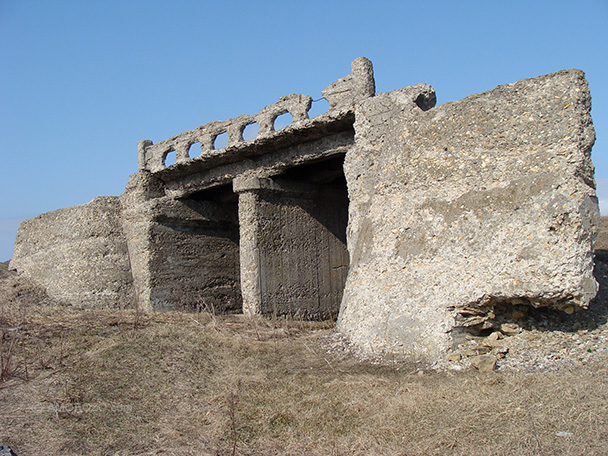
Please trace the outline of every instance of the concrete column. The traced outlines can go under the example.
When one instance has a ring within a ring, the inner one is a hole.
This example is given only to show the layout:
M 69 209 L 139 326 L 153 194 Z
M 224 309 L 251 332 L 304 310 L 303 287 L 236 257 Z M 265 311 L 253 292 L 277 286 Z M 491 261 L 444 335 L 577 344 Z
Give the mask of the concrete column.
M 131 176 L 125 191 L 120 198 L 122 206 L 122 223 L 127 243 L 136 302 L 135 304 L 140 310 L 149 311 L 153 309 L 151 295 L 152 291 L 151 250 L 151 233 L 153 221 L 153 201 L 157 198 L 164 196 L 164 190 L 161 182 L 153 177 L 147 172 L 143 171 Z
M 239 198 L 238 202 L 239 206 L 238 212 L 239 216 L 240 236 L 239 246 L 240 256 L 240 264 L 241 286 L 243 313 L 246 315 L 262 315 L 261 284 L 258 241 L 260 224 L 257 210 L 259 206 L 259 201 L 257 191 L 246 191 L 244 190 L 239 193 Z
M 267 225 L 267 221 L 262 210 L 263 203 L 260 198 L 260 192 L 264 190 L 281 190 L 272 179 L 267 178 L 247 177 L 238 177 L 233 182 L 233 191 L 239 195 L 238 206 L 240 237 L 239 245 L 240 255 L 241 289 L 243 304 L 243 314 L 248 315 L 260 315 L 268 313 L 268 309 L 263 309 L 263 273 L 260 260 L 260 248 L 267 249 L 273 248 L 263 241 L 262 230 Z

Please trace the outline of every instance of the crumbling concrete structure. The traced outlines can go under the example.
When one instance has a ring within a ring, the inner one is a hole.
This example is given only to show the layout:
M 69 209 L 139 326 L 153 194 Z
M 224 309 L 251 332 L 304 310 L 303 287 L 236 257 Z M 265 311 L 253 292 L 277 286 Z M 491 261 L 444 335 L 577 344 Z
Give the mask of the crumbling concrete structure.
M 590 153 L 595 137 L 590 115 L 590 96 L 582 71 L 569 70 L 498 87 L 490 91 L 423 111 L 411 101 L 417 94 L 406 88 L 364 100 L 356 109 L 356 146 L 346 157 L 345 168 L 350 200 L 349 241 L 351 264 L 338 327 L 357 345 L 367 351 L 386 352 L 434 358 L 451 346 L 462 330 L 491 330 L 495 314 L 502 308 L 522 304 L 570 311 L 586 306 L 598 291 L 593 272 L 593 242 L 599 217 Z
M 60 302 L 84 308 L 103 308 L 132 307 L 134 300 L 134 295 L 126 239 L 122 231 L 121 218 L 122 209 L 118 197 L 99 197 L 87 204 L 42 214 L 21 224 L 16 239 L 14 256 L 10 266 L 44 287 L 49 295 Z
M 295 315 L 304 318 L 338 318 L 338 328 L 361 350 L 377 354 L 397 353 L 418 358 L 436 359 L 458 340 L 463 330 L 488 330 L 499 308 L 516 304 L 551 307 L 569 312 L 585 307 L 598 290 L 593 275 L 593 243 L 599 216 L 590 152 L 594 140 L 588 88 L 582 71 L 569 70 L 522 81 L 436 107 L 434 90 L 425 83 L 376 96 L 371 61 L 363 58 L 353 60 L 351 73 L 322 91 L 331 106 L 326 113 L 310 119 L 311 96 L 291 94 L 256 114 L 207 124 L 155 144 L 144 139 L 138 146 L 139 172 L 132 176 L 123 195 L 108 206 L 114 233 L 107 252 L 73 251 L 70 243 L 57 242 L 54 247 L 29 240 L 43 238 L 46 226 L 35 219 L 21 226 L 11 267 L 35 279 L 53 293 L 67 277 L 63 272 L 74 256 L 99 263 L 97 280 L 77 280 L 87 298 L 86 303 L 64 293 L 63 300 L 89 306 L 98 295 L 100 304 L 111 305 L 103 296 L 134 303 L 144 310 L 187 308 L 266 315 Z M 275 128 L 275 119 L 288 112 L 294 120 L 286 128 Z M 243 130 L 254 123 L 260 128 L 255 139 L 244 139 Z M 90 212 L 94 203 L 69 210 L 76 214 Z M 215 149 L 219 136 L 228 134 L 227 146 Z M 170 154 L 175 154 L 175 164 L 167 166 Z M 99 289 L 103 283 L 115 294 Z
M 329 318 L 337 316 L 348 269 L 346 238 L 348 198 L 343 169 L 344 156 L 354 145 L 353 121 L 356 103 L 375 94 L 372 65 L 366 58 L 353 61 L 351 74 L 326 88 L 323 93 L 330 105 L 328 112 L 312 119 L 307 116 L 313 98 L 305 95 L 288 95 L 256 114 L 207 124 L 156 144 L 146 140 L 139 143 L 139 173 L 132 177 L 122 198 L 124 210 L 124 230 L 127 240 L 135 290 L 140 306 L 145 309 L 170 309 L 177 305 L 220 311 L 243 311 L 248 314 L 279 315 L 291 314 L 307 318 Z M 286 112 L 292 116 L 292 124 L 275 130 L 275 120 Z M 243 131 L 251 123 L 259 126 L 257 138 L 244 140 Z M 216 137 L 228 133 L 228 143 L 223 149 L 215 150 Z M 167 155 L 176 153 L 176 164 L 166 167 Z

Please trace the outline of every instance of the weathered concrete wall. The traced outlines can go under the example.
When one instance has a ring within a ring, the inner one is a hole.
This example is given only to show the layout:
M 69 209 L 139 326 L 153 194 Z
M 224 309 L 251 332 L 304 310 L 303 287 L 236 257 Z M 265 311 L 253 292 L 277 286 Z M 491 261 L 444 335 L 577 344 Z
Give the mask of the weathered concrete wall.
M 608 251 L 608 216 L 601 216 L 600 219 L 597 238 L 594 246 L 596 250 L 604 250 Z
M 48 295 L 54 299 L 79 307 L 110 308 L 124 308 L 132 306 L 134 299 L 127 247 L 120 220 L 121 207 L 117 197 L 98 197 L 89 203 L 42 214 L 21 224 L 16 239 L 14 256 L 9 266 L 45 288 Z
M 249 178 L 235 181 L 235 191 L 239 192 L 239 203 L 241 234 L 241 260 L 244 306 L 244 311 L 249 314 L 275 315 L 292 315 L 313 319 L 337 317 L 348 269 L 348 254 L 345 243 L 348 201 L 346 192 L 326 185 L 317 185 L 281 179 L 267 179 Z
M 151 232 L 152 306 L 158 310 L 180 309 L 199 309 L 221 313 L 238 312 L 242 310 L 240 285 L 238 209 L 236 203 L 230 205 L 212 201 L 183 201 L 167 199 L 157 201 L 159 212 Z
M 241 304 L 237 204 L 190 199 L 177 200 L 163 195 L 161 184 L 148 174 L 139 174 L 134 176 L 123 197 L 125 230 L 132 259 L 134 279 L 142 310 L 202 309 L 221 313 L 241 311 Z
M 348 242 L 351 264 L 338 326 L 361 350 L 376 353 L 395 353 L 435 359 L 454 342 L 460 327 L 481 331 L 492 326 L 492 312 L 496 304 L 523 303 L 572 311 L 586 305 L 598 290 L 593 275 L 592 245 L 599 216 L 590 153 L 594 140 L 588 88 L 582 71 L 568 70 L 507 85 L 426 111 L 424 99 L 433 98 L 430 89 L 419 86 L 379 95 L 362 102 L 356 110 L 356 147 L 346 155 L 345 170 L 351 203 Z

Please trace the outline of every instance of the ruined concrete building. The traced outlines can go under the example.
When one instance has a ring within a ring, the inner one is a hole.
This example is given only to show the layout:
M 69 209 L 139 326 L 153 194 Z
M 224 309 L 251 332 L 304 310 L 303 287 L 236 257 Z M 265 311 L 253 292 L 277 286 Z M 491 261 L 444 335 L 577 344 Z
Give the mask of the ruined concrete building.
M 453 344 L 459 329 L 487 327 L 497 306 L 527 305 L 572 311 L 585 307 L 598 291 L 593 275 L 593 244 L 599 216 L 590 152 L 595 137 L 590 114 L 590 94 L 582 71 L 569 70 L 525 80 L 435 107 L 435 91 L 426 83 L 376 95 L 371 61 L 361 57 L 353 61 L 351 73 L 322 90 L 330 106 L 326 113 L 310 119 L 311 96 L 288 94 L 258 113 L 210 123 L 155 144 L 145 139 L 138 144 L 139 172 L 131 177 L 123 196 L 97 198 L 89 204 L 48 213 L 21 224 L 11 267 L 45 287 L 51 296 L 80 307 L 126 307 L 137 305 L 144 310 L 186 308 L 272 316 L 289 314 L 305 318 L 338 318 L 338 329 L 364 352 L 401 354 L 435 360 Z M 274 128 L 275 119 L 288 112 L 294 121 L 283 129 Z M 260 129 L 254 139 L 244 139 L 243 130 L 254 123 Z M 227 146 L 216 148 L 218 136 L 228 134 Z M 167 167 L 168 156 L 174 154 L 175 163 Z

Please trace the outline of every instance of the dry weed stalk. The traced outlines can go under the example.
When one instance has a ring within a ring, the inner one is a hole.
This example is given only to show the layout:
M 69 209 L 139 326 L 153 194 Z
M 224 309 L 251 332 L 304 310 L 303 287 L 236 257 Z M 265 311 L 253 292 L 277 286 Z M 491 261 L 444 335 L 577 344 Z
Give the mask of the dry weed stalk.
M 260 332 L 258 326 L 258 320 L 254 316 L 250 315 L 248 317 L 250 323 L 253 324 L 254 330 L 256 334 L 256 339 L 258 342 L 262 340 Z
M 24 370 L 24 375 L 25 375 L 24 379 L 27 383 L 30 379 L 27 360 L 27 353 L 26 346 L 24 340 L 22 340 L 21 344 L 23 352 Z
M 13 367 L 13 359 L 15 342 L 15 338 L 9 338 L 3 329 L 2 335 L 0 339 L 0 382 L 4 382 L 11 378 L 14 374 L 15 370 Z M 8 345 L 6 340 L 8 339 Z
M 140 325 L 141 316 L 142 312 L 141 307 L 139 303 L 139 299 L 140 298 L 136 297 L 135 302 L 135 309 L 133 321 L 133 329 L 137 329 Z
M 241 384 L 240 380 L 238 381 L 236 392 L 231 390 L 227 397 L 227 403 L 228 409 L 227 411 L 230 422 L 231 435 L 232 441 L 232 449 L 231 456 L 235 456 L 237 451 L 238 439 L 238 434 L 237 413 L 236 413 L 239 400 L 239 395 Z
M 218 322 L 216 316 L 215 308 L 213 303 L 208 304 L 203 297 L 201 292 L 199 289 L 198 294 L 197 310 L 200 312 L 204 311 L 209 314 L 213 323 L 213 329 L 218 329 Z

